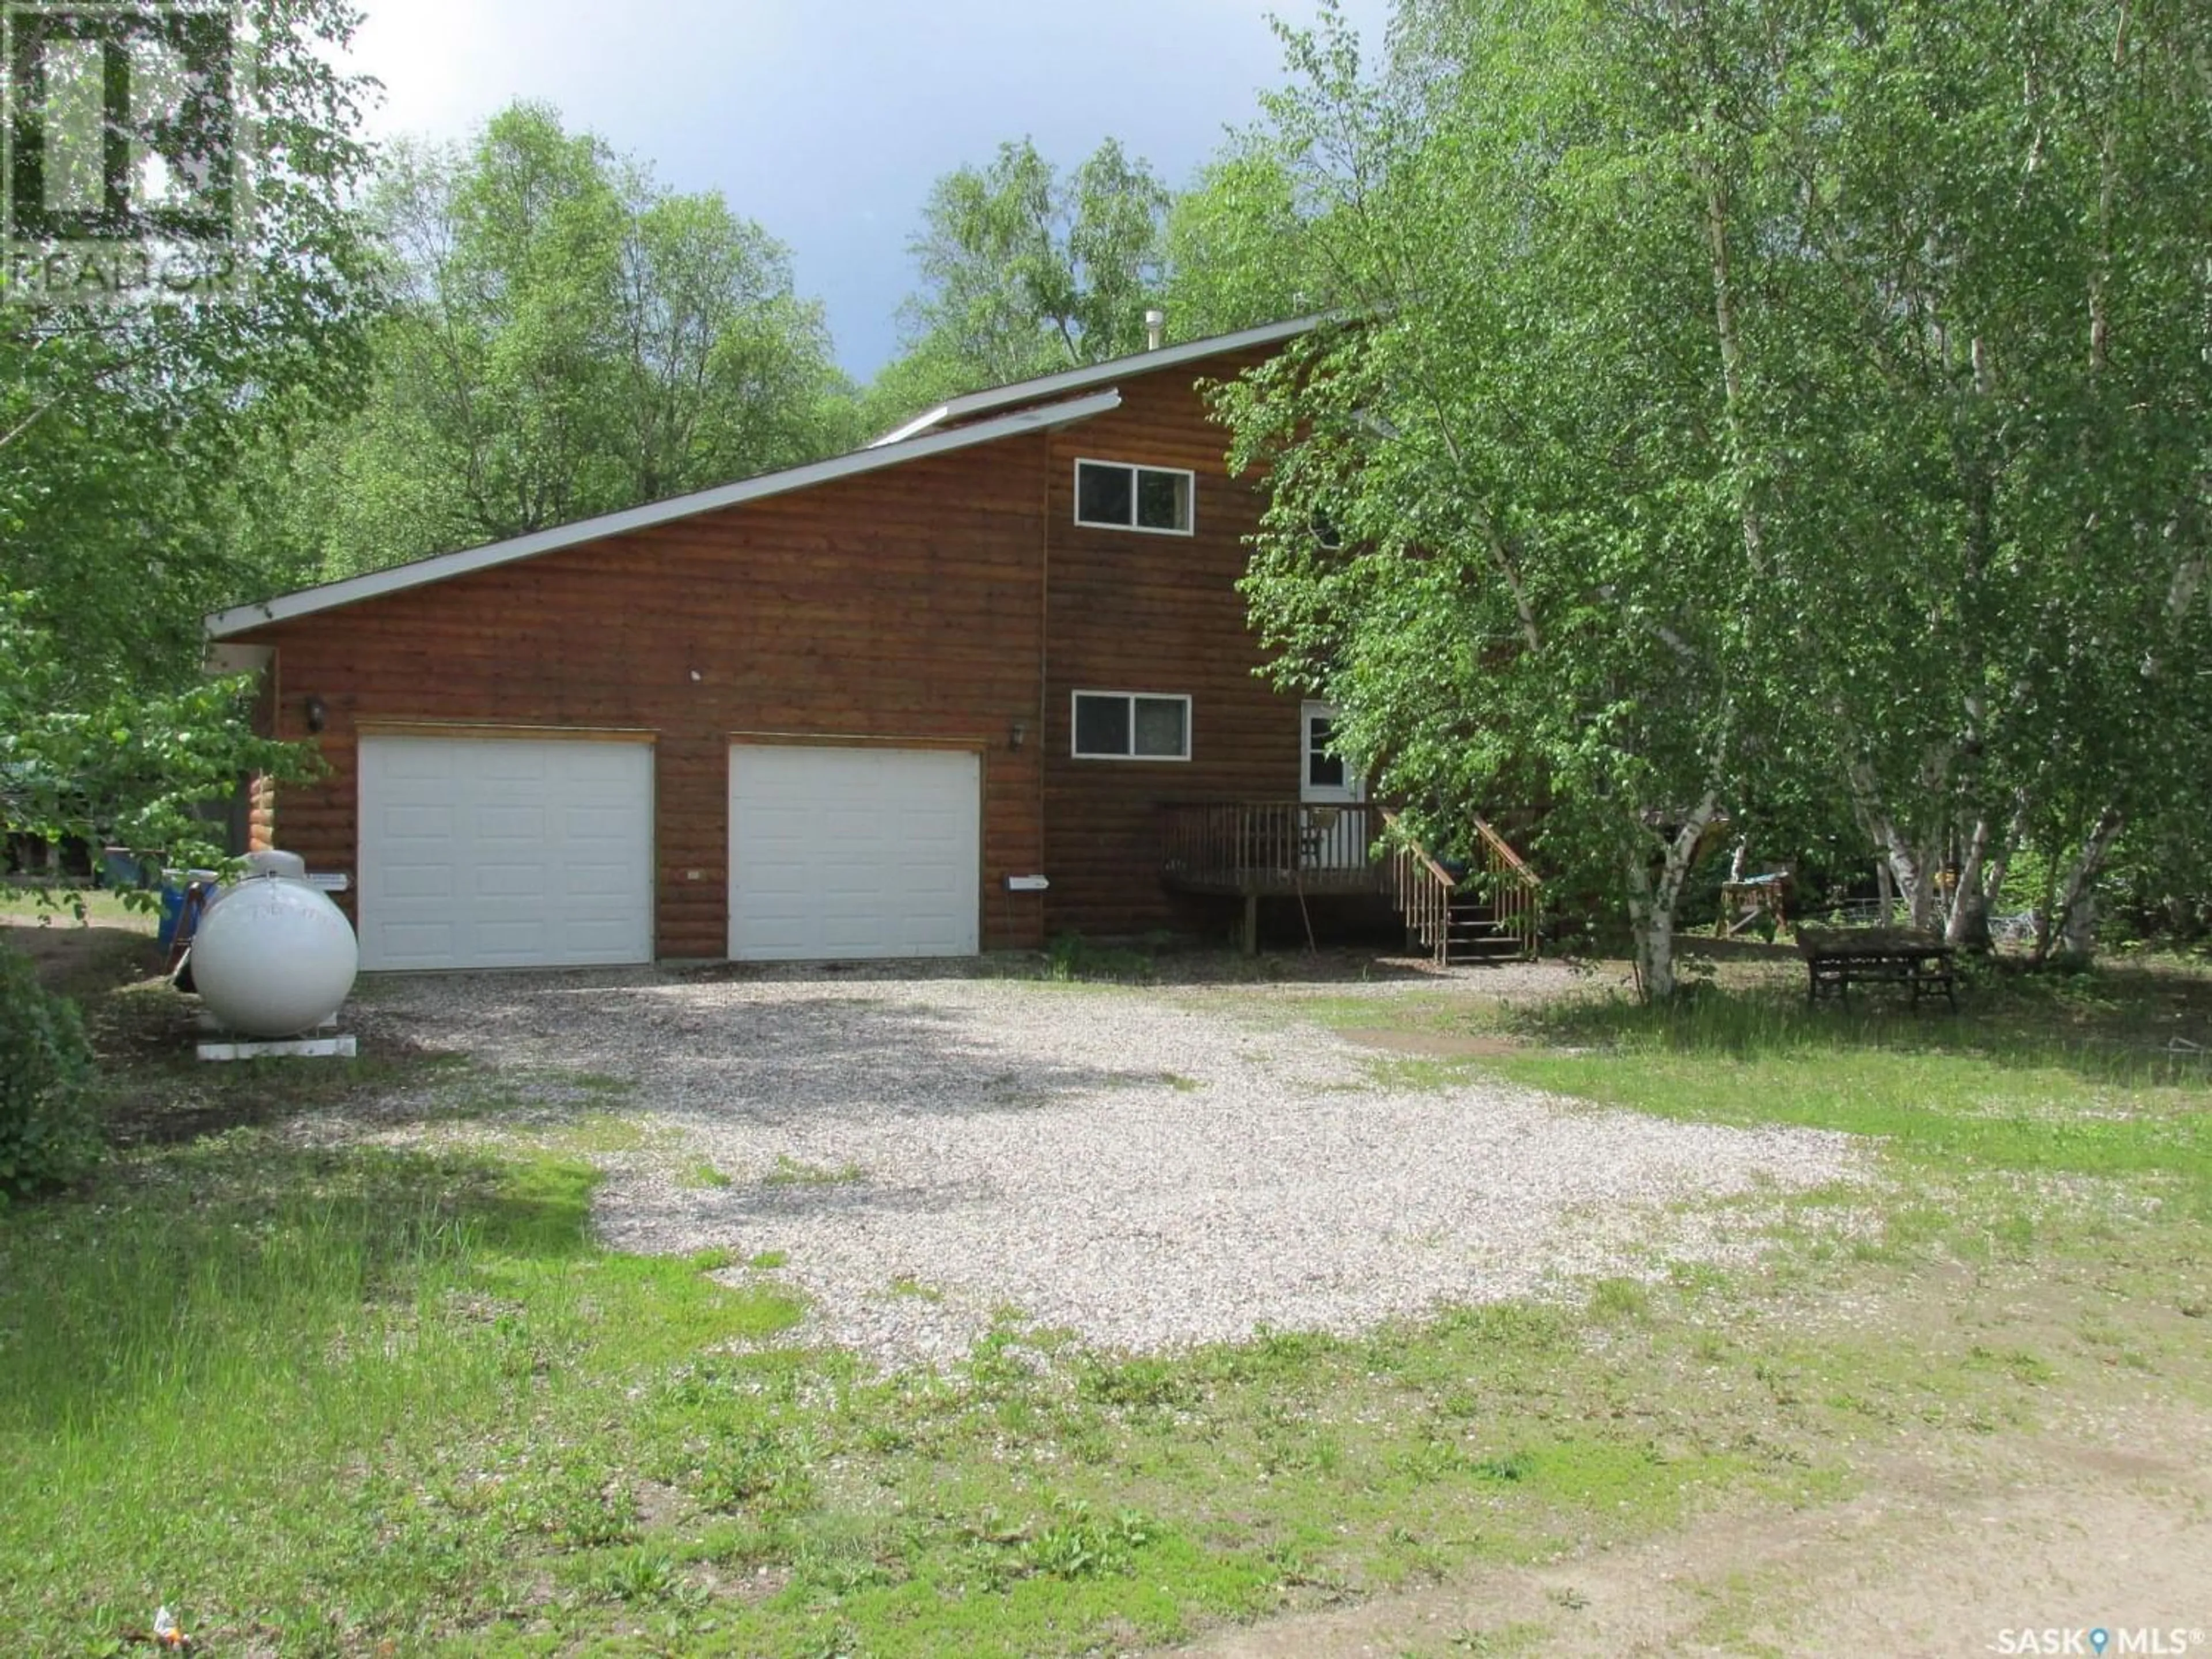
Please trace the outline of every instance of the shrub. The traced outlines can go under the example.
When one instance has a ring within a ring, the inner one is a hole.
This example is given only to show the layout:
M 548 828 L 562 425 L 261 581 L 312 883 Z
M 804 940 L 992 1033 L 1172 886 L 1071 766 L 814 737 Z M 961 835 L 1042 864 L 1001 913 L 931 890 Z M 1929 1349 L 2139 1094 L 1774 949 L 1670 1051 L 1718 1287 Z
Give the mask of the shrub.
M 19 952 L 0 945 L 0 1201 L 74 1178 L 97 1159 L 102 1146 L 88 1098 L 93 1059 L 76 1006 L 40 985 L 30 960 Z

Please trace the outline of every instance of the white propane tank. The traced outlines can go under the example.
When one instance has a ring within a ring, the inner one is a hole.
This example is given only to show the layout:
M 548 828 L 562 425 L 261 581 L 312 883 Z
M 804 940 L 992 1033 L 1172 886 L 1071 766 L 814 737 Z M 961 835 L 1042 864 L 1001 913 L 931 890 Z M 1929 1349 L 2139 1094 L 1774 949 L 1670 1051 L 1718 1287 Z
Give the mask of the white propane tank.
M 192 941 L 191 957 L 192 984 L 209 1009 L 227 1029 L 249 1037 L 282 1038 L 311 1030 L 339 1009 L 351 988 L 359 966 L 356 939 L 344 915 L 324 894 L 305 883 L 271 876 L 241 880 L 204 915 Z

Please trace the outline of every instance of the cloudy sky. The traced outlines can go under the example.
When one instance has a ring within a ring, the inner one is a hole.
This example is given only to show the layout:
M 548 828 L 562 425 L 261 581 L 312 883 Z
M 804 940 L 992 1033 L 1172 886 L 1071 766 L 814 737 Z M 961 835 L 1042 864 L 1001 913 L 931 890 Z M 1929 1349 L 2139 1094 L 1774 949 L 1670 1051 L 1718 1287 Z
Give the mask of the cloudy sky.
M 869 377 L 897 347 L 894 311 L 912 284 L 907 246 L 931 182 L 963 162 L 987 161 L 1000 140 L 1029 136 L 1054 161 L 1072 166 L 1111 134 L 1180 186 L 1217 148 L 1225 131 L 1255 118 L 1258 90 L 1280 82 L 1280 51 L 1266 19 L 1269 9 L 1296 23 L 1311 20 L 1315 0 L 369 0 L 354 61 L 386 87 L 375 131 L 459 138 L 518 96 L 550 100 L 573 125 L 594 129 L 680 191 L 714 188 L 793 249 L 800 289 L 825 301 L 841 362 L 857 378 Z M 1345 0 L 1344 11 L 1370 44 L 1379 43 L 1389 0 Z

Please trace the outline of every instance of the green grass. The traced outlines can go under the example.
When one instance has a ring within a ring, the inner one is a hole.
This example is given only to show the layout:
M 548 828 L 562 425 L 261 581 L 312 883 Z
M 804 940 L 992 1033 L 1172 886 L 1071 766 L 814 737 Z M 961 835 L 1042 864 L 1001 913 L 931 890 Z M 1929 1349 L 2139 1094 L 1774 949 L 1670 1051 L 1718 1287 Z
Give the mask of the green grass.
M 856 1164 L 848 1161 L 833 1167 L 798 1159 L 780 1152 L 774 1166 L 761 1178 L 764 1185 L 781 1187 L 816 1187 L 857 1184 L 867 1180 L 866 1172 Z
M 282 1632 L 287 1650 L 337 1646 L 368 1636 L 404 1640 L 490 1613 L 517 1540 L 600 1546 L 635 1529 L 618 1445 L 581 1429 L 574 1410 L 588 1397 L 611 1412 L 629 1387 L 706 1348 L 769 1336 L 798 1317 L 787 1297 L 720 1288 L 684 1261 L 611 1256 L 586 1243 L 589 1169 L 570 1163 L 289 1150 L 248 1129 L 133 1161 L 94 1195 L 0 1218 L 0 1455 L 11 1470 L 11 1500 L 0 1522 L 0 1602 L 26 1651 L 88 1650 L 168 1602 L 195 1626 Z
M 1517 1082 L 1611 1106 L 1692 1121 L 1802 1126 L 1878 1137 L 1891 1158 L 1923 1172 L 2139 1180 L 2199 1220 L 2212 1221 L 2212 1071 L 2191 1052 L 2167 1050 L 2172 1036 L 2203 1031 L 2193 1007 L 2163 1010 L 2110 997 L 2110 986 L 2073 988 L 2061 982 L 1983 987 L 1961 1014 L 1807 1008 L 1796 994 L 1778 988 L 1705 992 L 1668 1011 L 1598 1000 L 1528 1012 L 1522 1034 L 1549 1048 L 1486 1060 L 1485 1069 Z
M 113 890 L 9 878 L 0 881 L 0 917 L 58 927 L 83 925 L 125 928 L 150 934 L 154 930 L 158 912 L 158 895 L 125 894 Z
M 1638 1536 L 1728 1490 L 1808 1491 L 1814 1451 L 1664 1378 L 1668 1309 L 1604 1316 L 1648 1350 L 1637 1414 L 1621 1413 L 1631 1380 L 1589 1346 L 1585 1318 L 1568 1310 L 1484 1309 L 1355 1341 L 1285 1334 L 1172 1359 L 1102 1358 L 1009 1322 L 955 1374 L 873 1380 L 842 1356 L 776 1346 L 800 1310 L 770 1282 L 732 1291 L 705 1276 L 732 1264 L 726 1251 L 682 1260 L 616 1256 L 589 1242 L 589 1170 L 561 1158 L 296 1150 L 250 1129 L 127 1158 L 77 1197 L 0 1215 L 0 1448 L 15 1498 L 0 1515 L 0 1616 L 26 1651 L 96 1650 L 167 1601 L 204 1639 L 302 1650 L 553 1651 L 611 1640 L 643 1619 L 668 1651 L 1056 1652 L 1094 1647 L 1110 1632 L 1158 1642 L 1295 1601 L 1429 1581 L 1474 1558 L 1528 1561 L 1594 1540 Z M 2003 1360 L 1973 1379 L 1985 1391 L 2027 1388 Z

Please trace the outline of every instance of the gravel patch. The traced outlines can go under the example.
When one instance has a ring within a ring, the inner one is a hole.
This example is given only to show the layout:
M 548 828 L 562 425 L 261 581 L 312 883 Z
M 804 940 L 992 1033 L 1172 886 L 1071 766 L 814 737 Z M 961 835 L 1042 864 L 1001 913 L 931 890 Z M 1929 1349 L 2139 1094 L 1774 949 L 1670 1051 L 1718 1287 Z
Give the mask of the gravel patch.
M 1218 994 L 816 970 L 724 977 L 651 974 L 450 976 L 378 982 L 368 993 L 373 1023 L 554 1087 L 563 1073 L 621 1079 L 635 1086 L 616 1108 L 649 1131 L 647 1150 L 609 1155 L 597 1220 L 610 1245 L 638 1252 L 784 1253 L 782 1273 L 812 1301 L 812 1332 L 890 1365 L 957 1359 L 1003 1310 L 1109 1349 L 1148 1350 L 1246 1338 L 1262 1328 L 1349 1333 L 1440 1306 L 1544 1293 L 1569 1279 L 1661 1272 L 1668 1260 L 1746 1260 L 1758 1229 L 1730 1200 L 1869 1176 L 1850 1137 L 1808 1131 L 1695 1126 L 1595 1109 L 1494 1084 L 1410 1091 L 1380 1086 L 1354 1047 L 1296 1018 L 1297 990 L 1224 1003 Z M 1540 969 L 1523 969 L 1510 990 L 1534 995 Z

